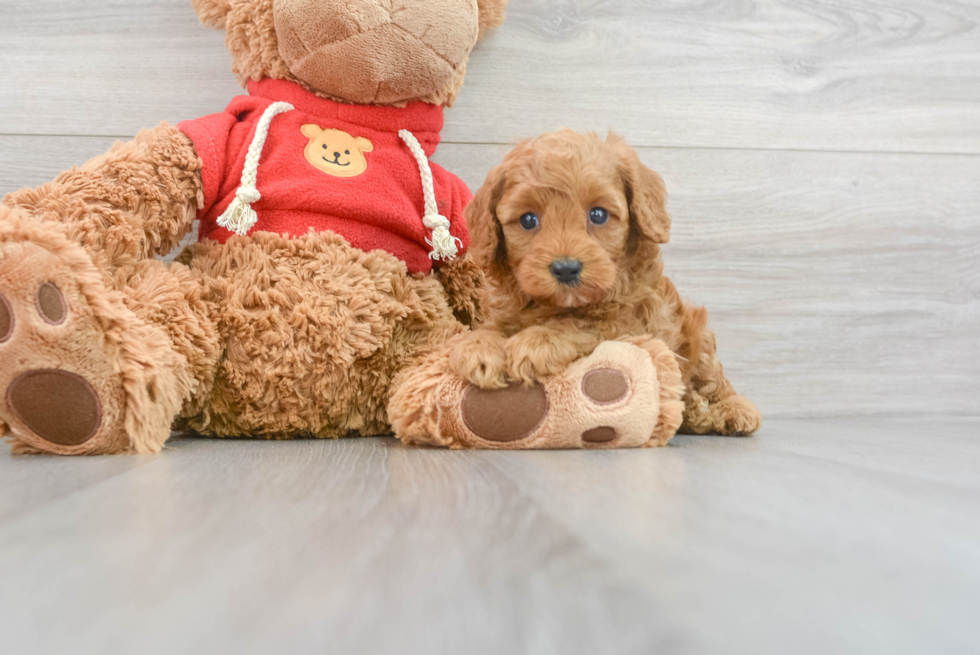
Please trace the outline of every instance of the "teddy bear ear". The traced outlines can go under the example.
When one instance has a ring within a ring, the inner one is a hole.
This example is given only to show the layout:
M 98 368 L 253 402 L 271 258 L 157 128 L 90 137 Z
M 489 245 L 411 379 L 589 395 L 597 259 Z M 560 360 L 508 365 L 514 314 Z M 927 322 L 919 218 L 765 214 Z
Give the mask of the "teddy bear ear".
M 481 39 L 485 36 L 487 32 L 501 25 L 504 21 L 506 10 L 507 0 L 477 0 L 479 15 L 479 38 Z
M 192 4 L 201 22 L 207 26 L 219 29 L 225 29 L 226 25 L 226 20 L 231 8 L 231 0 L 192 0 Z
M 643 164 L 634 149 L 627 145 L 624 139 L 611 132 L 606 142 L 618 150 L 620 162 L 618 168 L 623 181 L 625 193 L 629 207 L 630 219 L 636 226 L 642 235 L 657 244 L 664 244 L 670 241 L 671 218 L 666 209 L 667 195 L 665 183 L 660 175 Z

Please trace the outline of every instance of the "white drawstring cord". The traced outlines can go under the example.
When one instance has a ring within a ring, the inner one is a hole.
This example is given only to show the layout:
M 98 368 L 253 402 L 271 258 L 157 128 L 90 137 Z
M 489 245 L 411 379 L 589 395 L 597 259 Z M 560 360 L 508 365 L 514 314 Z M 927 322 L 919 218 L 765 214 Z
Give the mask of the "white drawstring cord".
M 235 199 L 218 219 L 216 224 L 241 236 L 247 235 L 257 221 L 257 216 L 251 205 L 260 200 L 262 196 L 257 189 L 257 175 L 259 163 L 271 122 L 276 116 L 294 109 L 293 105 L 285 102 L 276 102 L 269 106 L 263 113 L 257 125 L 255 134 L 248 150 L 239 188 L 237 189 Z
M 425 203 L 423 222 L 426 227 L 432 230 L 432 240 L 426 239 L 426 243 L 433 248 L 429 255 L 430 259 L 437 260 L 452 261 L 458 254 L 457 242 L 461 247 L 462 243 L 459 238 L 452 236 L 450 232 L 451 222 L 445 217 L 438 213 L 438 206 L 436 202 L 433 177 L 427 156 L 413 133 L 407 130 L 400 130 L 399 135 L 409 148 L 417 161 L 420 171 Z

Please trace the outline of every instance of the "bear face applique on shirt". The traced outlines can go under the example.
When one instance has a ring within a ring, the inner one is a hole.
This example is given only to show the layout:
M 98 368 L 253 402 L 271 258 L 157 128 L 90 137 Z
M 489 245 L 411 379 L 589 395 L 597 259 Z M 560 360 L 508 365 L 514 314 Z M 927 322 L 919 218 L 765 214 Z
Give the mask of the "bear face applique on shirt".
M 367 171 L 368 163 L 365 154 L 374 151 L 373 143 L 365 137 L 354 137 L 348 133 L 337 129 L 324 129 L 314 124 L 307 124 L 302 127 L 302 133 L 310 139 L 304 153 L 308 162 L 323 172 L 336 177 L 356 177 Z

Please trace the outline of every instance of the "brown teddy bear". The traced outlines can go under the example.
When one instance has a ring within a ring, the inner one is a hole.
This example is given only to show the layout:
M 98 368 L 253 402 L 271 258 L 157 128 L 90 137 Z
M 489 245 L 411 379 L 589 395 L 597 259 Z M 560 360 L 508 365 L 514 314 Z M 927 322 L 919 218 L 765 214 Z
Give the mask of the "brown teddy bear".
M 193 0 L 203 23 L 226 30 L 234 70 L 250 95 L 235 98 L 224 112 L 178 125 L 152 128 L 43 186 L 8 194 L 0 207 L 0 433 L 10 435 L 14 452 L 81 454 L 159 452 L 176 422 L 206 435 L 280 438 L 382 433 L 388 429 L 387 406 L 392 377 L 438 343 L 460 332 L 474 311 L 478 276 L 462 256 L 469 241 L 462 212 L 471 195 L 461 180 L 427 161 L 439 143 L 444 111 L 462 87 L 468 55 L 484 32 L 502 22 L 507 0 Z M 155 258 L 172 250 L 190 230 L 199 217 L 201 239 L 169 267 Z
M 461 180 L 428 161 L 440 140 L 444 107 L 452 103 L 463 82 L 468 55 L 484 32 L 502 21 L 507 0 L 193 0 L 202 22 L 225 30 L 235 72 L 248 90 L 219 114 L 150 130 L 40 187 L 11 193 L 0 204 L 0 433 L 10 436 L 14 453 L 102 454 L 158 452 L 176 424 L 209 436 L 328 437 L 387 432 L 393 393 L 407 384 L 394 411 L 419 426 L 419 412 L 431 411 L 431 396 L 414 394 L 437 380 L 428 368 L 444 343 L 463 332 L 478 313 L 479 272 L 463 257 L 469 242 L 463 211 L 472 196 Z M 664 428 L 658 403 L 669 387 L 647 353 L 623 343 L 602 345 L 592 356 L 533 389 L 514 388 L 519 400 L 473 390 L 465 416 L 457 397 L 466 385 L 439 378 L 448 401 L 441 445 L 492 447 L 601 447 L 609 426 L 619 431 L 619 444 L 660 445 L 672 435 L 680 416 Z M 169 266 L 155 259 L 179 244 L 198 218 L 200 240 Z M 611 397 L 626 376 L 631 380 L 630 394 Z M 467 442 L 470 426 L 482 436 Z

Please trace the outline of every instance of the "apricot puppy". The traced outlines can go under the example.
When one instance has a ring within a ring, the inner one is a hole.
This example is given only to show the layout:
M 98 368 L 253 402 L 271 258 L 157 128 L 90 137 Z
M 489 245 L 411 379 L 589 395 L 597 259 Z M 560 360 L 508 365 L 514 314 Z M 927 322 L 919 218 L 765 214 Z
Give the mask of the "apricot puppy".
M 564 130 L 521 143 L 490 174 L 466 212 L 472 238 L 471 255 L 486 275 L 482 326 L 465 336 L 450 357 L 450 366 L 463 379 L 482 388 L 503 388 L 515 381 L 533 383 L 561 373 L 575 361 L 589 355 L 604 340 L 661 340 L 677 355 L 686 389 L 683 432 L 748 436 L 760 427 L 761 415 L 750 401 L 736 393 L 724 374 L 705 309 L 684 303 L 670 280 L 664 276 L 660 245 L 669 242 L 671 219 L 666 210 L 667 193 L 662 177 L 642 164 L 635 152 L 616 134 L 606 138 Z

